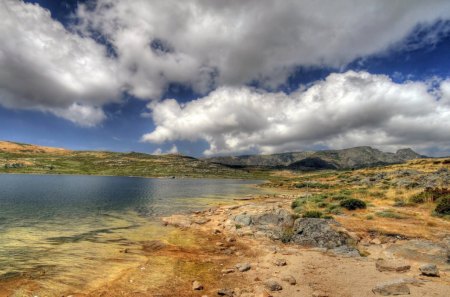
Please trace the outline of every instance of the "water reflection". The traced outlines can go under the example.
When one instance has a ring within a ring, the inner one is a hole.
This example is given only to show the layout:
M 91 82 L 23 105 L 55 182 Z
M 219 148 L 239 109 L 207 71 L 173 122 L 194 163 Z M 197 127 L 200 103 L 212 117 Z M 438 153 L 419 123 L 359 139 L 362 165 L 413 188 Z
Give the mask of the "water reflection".
M 107 280 L 113 273 L 142 261 L 142 256 L 120 253 L 125 247 L 140 248 L 140 242 L 152 240 L 181 240 L 172 234 L 177 231 L 163 227 L 155 221 L 158 216 L 202 208 L 236 195 L 244 195 L 257 191 L 251 186 L 256 181 L 201 179 L 154 179 L 115 177 L 73 176 L 5 175 L 0 175 L 0 279 L 8 278 L 24 274 L 33 279 L 42 280 L 44 287 L 51 287 L 53 291 L 63 291 L 72 286 L 89 285 L 99 279 Z

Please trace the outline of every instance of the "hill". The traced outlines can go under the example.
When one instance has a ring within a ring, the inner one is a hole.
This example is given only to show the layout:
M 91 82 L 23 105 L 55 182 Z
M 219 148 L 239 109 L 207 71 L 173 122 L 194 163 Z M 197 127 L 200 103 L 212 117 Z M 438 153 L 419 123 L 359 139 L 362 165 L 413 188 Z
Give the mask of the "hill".
M 29 173 L 52 174 L 75 174 L 98 175 L 131 176 L 154 177 L 212 177 L 235 178 L 261 178 L 261 171 L 254 172 L 246 170 L 231 168 L 227 166 L 176 154 L 166 155 L 152 155 L 141 153 L 125 153 L 101 151 L 77 151 L 4 141 L 0 141 L 0 173 Z
M 409 160 L 425 157 L 408 148 L 399 150 L 395 153 L 385 152 L 367 146 L 338 150 L 332 150 L 301 152 L 295 152 L 267 155 L 249 155 L 230 157 L 217 157 L 206 159 L 214 163 L 238 167 L 244 166 L 252 166 L 276 168 L 284 168 L 294 170 L 340 169 L 345 169 L 371 167 L 376 166 L 403 163 Z

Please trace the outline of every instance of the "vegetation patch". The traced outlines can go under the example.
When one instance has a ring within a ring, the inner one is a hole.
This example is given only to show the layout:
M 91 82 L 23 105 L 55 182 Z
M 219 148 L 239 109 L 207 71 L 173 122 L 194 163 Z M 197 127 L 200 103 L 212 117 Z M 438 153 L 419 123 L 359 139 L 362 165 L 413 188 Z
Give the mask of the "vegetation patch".
M 303 183 L 299 183 L 295 184 L 295 187 L 298 188 L 303 188 L 320 189 L 327 189 L 331 188 L 331 185 L 327 184 L 320 183 L 314 182 L 301 182 Z
M 364 209 L 367 207 L 365 202 L 359 199 L 352 198 L 350 199 L 344 200 L 340 202 L 340 206 L 345 208 L 348 210 Z
M 439 215 L 450 215 L 450 195 L 444 197 L 442 197 L 439 199 L 435 209 L 435 213 Z
M 324 214 L 320 211 L 314 210 L 310 210 L 312 211 L 306 211 L 303 215 L 304 218 L 321 218 L 323 215 Z
M 399 219 L 403 219 L 406 218 L 402 215 L 389 210 L 385 210 L 387 211 L 381 211 L 376 213 L 376 214 L 378 217 L 387 218 Z

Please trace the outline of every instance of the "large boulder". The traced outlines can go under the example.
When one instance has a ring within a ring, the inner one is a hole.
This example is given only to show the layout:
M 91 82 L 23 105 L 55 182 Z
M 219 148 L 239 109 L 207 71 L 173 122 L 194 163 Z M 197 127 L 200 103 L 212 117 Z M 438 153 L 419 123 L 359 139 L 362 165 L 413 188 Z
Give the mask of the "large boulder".
M 292 242 L 302 245 L 332 249 L 350 244 L 352 240 L 350 236 L 346 233 L 341 231 L 340 225 L 336 221 L 316 218 L 299 218 L 294 222 L 293 231 L 293 235 L 291 239 Z

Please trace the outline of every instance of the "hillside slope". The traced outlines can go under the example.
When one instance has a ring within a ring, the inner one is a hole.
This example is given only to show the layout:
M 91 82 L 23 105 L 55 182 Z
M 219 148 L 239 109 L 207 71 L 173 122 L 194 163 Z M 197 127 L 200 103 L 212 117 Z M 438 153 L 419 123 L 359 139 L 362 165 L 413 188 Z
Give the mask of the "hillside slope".
M 11 142 L 0 141 L 0 173 L 30 173 L 53 174 L 76 174 L 99 175 L 130 176 L 155 177 L 213 177 L 236 178 L 260 178 L 260 172 L 251 172 L 247 170 L 234 169 L 224 165 L 211 163 L 206 161 L 180 155 L 152 155 L 141 153 L 125 153 L 98 151 L 73 151 L 62 149 L 37 146 L 38 145 L 19 144 Z
M 409 160 L 425 157 L 418 154 L 409 148 L 399 150 L 395 153 L 384 152 L 367 146 L 338 150 L 328 150 L 312 152 L 297 152 L 266 155 L 250 155 L 231 157 L 216 157 L 207 159 L 208 161 L 220 164 L 235 166 L 256 166 L 280 168 L 284 167 L 293 170 L 335 169 L 340 169 L 359 168 L 392 164 L 403 163 Z

